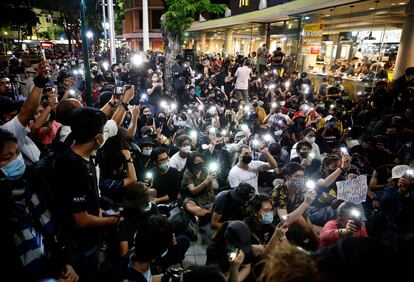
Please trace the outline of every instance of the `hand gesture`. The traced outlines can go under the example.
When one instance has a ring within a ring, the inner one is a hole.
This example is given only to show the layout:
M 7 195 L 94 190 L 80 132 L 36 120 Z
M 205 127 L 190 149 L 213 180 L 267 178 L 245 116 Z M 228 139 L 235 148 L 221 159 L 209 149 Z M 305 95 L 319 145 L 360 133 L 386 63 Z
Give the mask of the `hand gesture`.
M 304 202 L 309 205 L 311 205 L 314 200 L 316 197 L 316 193 L 313 189 L 307 191 L 304 198 Z
M 140 115 L 140 107 L 138 106 L 134 106 L 134 108 L 132 110 L 132 116 L 135 117 L 139 117 Z
M 40 62 L 37 69 L 37 76 L 38 76 L 44 79 L 48 78 L 50 68 L 48 62 L 45 60 L 44 60 Z
M 343 229 L 343 235 L 346 236 L 353 236 L 357 231 L 357 226 L 356 226 L 354 221 L 352 220 L 348 220 L 347 224 L 346 225 L 345 229 Z
M 234 259 L 230 260 L 230 262 L 234 267 L 239 268 L 243 262 L 245 257 L 245 255 L 243 251 L 239 249 L 237 249 L 236 252 L 236 257 L 235 255 Z
M 260 148 L 259 151 L 260 153 L 265 154 L 269 154 L 268 148 L 264 146 L 265 147 Z
M 55 108 L 55 106 L 56 106 L 58 102 L 57 95 L 54 90 L 49 94 L 48 99 L 48 106 L 53 107 L 51 108 Z
M 124 91 L 124 97 L 123 101 L 126 103 L 128 103 L 134 98 L 135 92 L 135 88 L 132 84 L 131 86 L 132 87 Z
M 301 164 L 303 167 L 307 167 L 310 166 L 311 162 L 311 160 L 312 159 L 306 158 L 302 160 Z
M 66 265 L 65 268 L 65 270 L 60 273 L 60 276 L 58 280 L 60 282 L 75 282 L 79 281 L 79 277 L 76 273 L 72 266 L 68 265 Z

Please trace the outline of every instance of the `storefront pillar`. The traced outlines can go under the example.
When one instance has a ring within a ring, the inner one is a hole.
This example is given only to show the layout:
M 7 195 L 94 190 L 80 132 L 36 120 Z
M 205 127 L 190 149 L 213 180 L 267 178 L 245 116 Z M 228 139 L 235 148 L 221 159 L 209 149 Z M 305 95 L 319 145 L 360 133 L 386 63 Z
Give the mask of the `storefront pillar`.
M 394 80 L 405 74 L 404 73 L 406 68 L 414 66 L 414 0 L 410 0 L 405 9 L 405 13 L 407 16 L 405 20 L 401 35 L 400 41 L 393 77 Z
M 199 44 L 200 50 L 201 53 L 205 53 L 206 47 L 206 32 L 202 31 L 200 34 L 200 40 Z
M 224 55 L 229 55 L 233 54 L 233 34 L 232 30 L 229 28 L 225 30 L 224 45 Z

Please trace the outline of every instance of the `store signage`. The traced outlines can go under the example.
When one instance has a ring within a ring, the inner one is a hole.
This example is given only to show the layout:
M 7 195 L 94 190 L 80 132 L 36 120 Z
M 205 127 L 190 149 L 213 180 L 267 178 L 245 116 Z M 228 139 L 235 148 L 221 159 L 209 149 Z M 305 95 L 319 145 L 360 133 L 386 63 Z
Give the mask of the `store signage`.
M 53 48 L 53 43 L 51 42 L 41 42 L 40 44 L 40 48 L 43 49 L 49 49 Z
M 323 27 L 324 27 L 323 23 L 314 23 L 312 24 L 308 24 L 304 25 L 304 30 L 303 45 L 302 54 L 320 55 L 322 37 Z

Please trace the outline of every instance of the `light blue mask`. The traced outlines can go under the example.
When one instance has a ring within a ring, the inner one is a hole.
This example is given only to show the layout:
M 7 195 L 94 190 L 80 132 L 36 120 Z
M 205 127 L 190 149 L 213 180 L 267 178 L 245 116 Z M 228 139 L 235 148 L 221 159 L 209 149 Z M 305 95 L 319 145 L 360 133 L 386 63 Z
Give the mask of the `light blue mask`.
M 151 150 L 145 150 L 145 148 L 142 152 L 144 156 L 150 156 L 152 152 L 152 148 Z
M 1 170 L 5 176 L 5 179 L 12 180 L 16 180 L 21 178 L 25 171 L 26 167 L 22 154 L 19 154 L 19 156 L 1 169 Z
M 273 212 L 268 212 L 262 215 L 262 223 L 265 224 L 271 224 L 273 221 Z
M 168 170 L 170 166 L 169 161 L 164 163 L 163 163 L 159 165 L 159 168 L 164 171 L 167 171 Z

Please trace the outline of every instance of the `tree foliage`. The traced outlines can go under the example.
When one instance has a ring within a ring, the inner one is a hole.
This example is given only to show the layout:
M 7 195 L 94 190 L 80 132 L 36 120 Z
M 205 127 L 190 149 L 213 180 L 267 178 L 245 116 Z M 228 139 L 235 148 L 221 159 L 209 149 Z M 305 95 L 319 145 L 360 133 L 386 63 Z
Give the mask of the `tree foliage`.
M 163 24 L 166 28 L 177 33 L 181 33 L 190 27 L 195 18 L 201 13 L 219 14 L 224 12 L 226 8 L 226 4 L 214 4 L 209 0 L 166 0 L 167 10 L 164 15 Z

